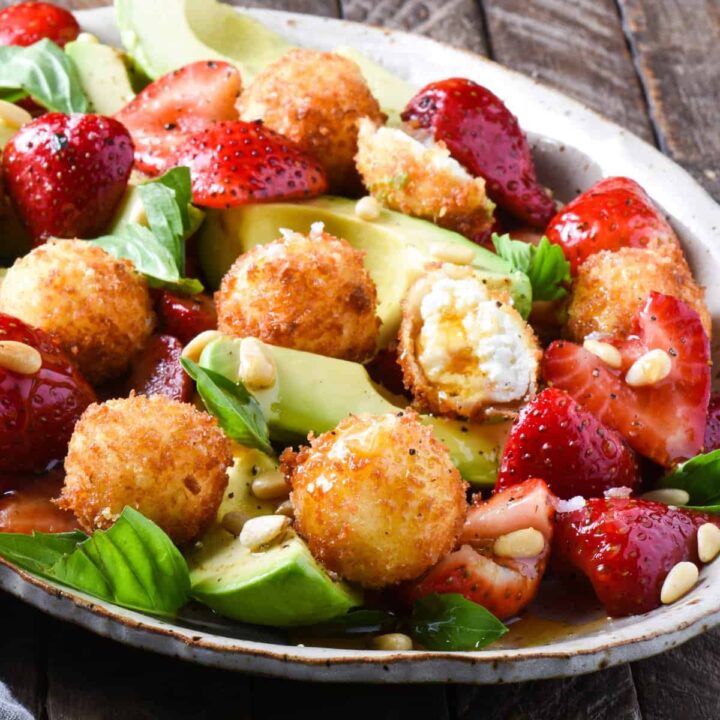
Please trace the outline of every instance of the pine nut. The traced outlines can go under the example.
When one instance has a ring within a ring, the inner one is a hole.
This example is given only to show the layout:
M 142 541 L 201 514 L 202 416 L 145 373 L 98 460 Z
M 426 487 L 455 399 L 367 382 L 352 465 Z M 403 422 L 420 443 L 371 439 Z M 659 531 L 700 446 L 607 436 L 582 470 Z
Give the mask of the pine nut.
M 294 518 L 294 507 L 291 500 L 289 499 L 284 501 L 276 508 L 275 513 L 281 515 L 287 516 L 292 521 Z
M 664 379 L 670 372 L 672 368 L 671 358 L 667 352 L 661 349 L 654 349 L 649 351 L 636 360 L 629 369 L 626 375 L 625 380 L 627 384 L 633 387 L 640 387 L 652 385 Z
M 27 111 L 15 104 L 0 99 L 0 124 L 11 129 L 18 129 L 32 120 L 32 116 Z
M 258 498 L 264 500 L 279 499 L 277 498 L 287 497 L 290 489 L 282 473 L 279 470 L 275 469 L 260 474 L 252 481 L 251 488 L 253 494 Z
M 283 515 L 266 515 L 249 519 L 242 528 L 239 538 L 241 544 L 245 547 L 253 551 L 276 540 L 290 524 L 290 519 Z
M 699 527 L 697 539 L 699 559 L 704 563 L 708 563 L 715 559 L 720 552 L 720 528 L 712 523 L 705 523 Z
M 698 581 L 699 571 L 697 567 L 694 563 L 684 561 L 678 563 L 671 569 L 662 586 L 660 599 L 663 604 L 672 604 L 690 591 Z
M 373 648 L 377 650 L 394 651 L 404 651 L 413 649 L 413 644 L 412 640 L 409 636 L 402 633 L 389 633 L 374 637 L 371 643 Z
M 618 349 L 613 345 L 590 338 L 584 340 L 583 346 L 586 350 L 596 356 L 610 367 L 617 369 L 621 367 L 622 363 L 622 357 Z
M 458 265 L 467 265 L 472 263 L 475 257 L 475 253 L 473 249 L 469 247 L 452 243 L 433 243 L 430 248 L 430 254 L 439 261 L 446 262 Z
M 30 375 L 37 373 L 42 368 L 42 357 L 39 351 L 33 347 L 21 342 L 8 340 L 6 341 L 0 341 L 0 367 L 19 374 Z
M 242 529 L 249 518 L 243 513 L 239 511 L 230 511 L 223 516 L 220 525 L 226 530 L 237 537 L 241 534 Z
M 535 528 L 528 527 L 502 535 L 496 539 L 493 548 L 494 554 L 500 557 L 514 558 L 527 557 L 534 557 L 540 554 L 543 550 L 545 546 L 545 540 L 543 535 Z
M 94 35 L 88 32 L 81 32 L 76 39 L 77 42 L 82 42 L 92 44 L 99 44 L 99 39 Z
M 371 222 L 379 219 L 381 212 L 381 207 L 377 200 L 372 196 L 364 196 L 358 200 L 355 206 L 355 214 L 362 220 Z
M 668 505 L 677 506 L 687 505 L 690 501 L 690 497 L 686 490 L 675 488 L 662 488 L 647 492 L 642 495 L 642 499 L 658 502 Z
M 276 378 L 276 369 L 273 357 L 262 342 L 255 338 L 249 337 L 242 340 L 240 348 L 239 377 L 250 388 L 259 389 L 271 387 L 274 383 Z
M 218 338 L 222 337 L 221 333 L 216 330 L 207 330 L 200 333 L 189 342 L 184 348 L 181 354 L 182 357 L 197 363 L 203 351 L 208 344 Z

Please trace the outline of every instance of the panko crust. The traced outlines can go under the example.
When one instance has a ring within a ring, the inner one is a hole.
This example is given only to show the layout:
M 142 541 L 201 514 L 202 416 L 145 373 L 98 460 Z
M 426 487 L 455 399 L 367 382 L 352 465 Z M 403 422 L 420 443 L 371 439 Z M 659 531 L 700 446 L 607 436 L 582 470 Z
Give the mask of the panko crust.
M 357 150 L 357 121 L 364 116 L 380 123 L 384 123 L 386 119 L 356 63 L 337 54 L 306 49 L 294 49 L 264 69 L 241 95 L 239 106 L 241 118 L 248 121 L 260 119 L 270 128 L 284 135 L 297 143 L 321 162 L 327 174 L 332 192 L 339 194 L 353 194 L 361 189 L 353 158 Z
M 709 337 L 711 333 L 711 316 L 704 300 L 704 289 L 696 283 L 682 253 L 666 246 L 662 253 L 651 249 L 623 248 L 615 252 L 604 251 L 591 255 L 580 267 L 573 286 L 571 301 L 568 310 L 567 335 L 579 343 L 592 333 L 626 336 L 631 330 L 633 318 L 652 291 L 677 297 L 696 310 Z
M 297 453 L 287 449 L 281 457 L 281 468 L 291 483 L 296 526 L 316 558 L 324 565 L 341 576 L 369 588 L 379 588 L 417 577 L 452 549 L 461 530 L 467 510 L 466 485 L 450 459 L 447 448 L 434 437 L 431 428 L 421 424 L 416 413 L 407 411 L 394 415 L 348 417 L 333 430 L 310 440 L 310 445 Z
M 380 322 L 377 312 L 377 289 L 363 263 L 363 254 L 344 241 L 324 232 L 312 231 L 308 237 L 294 232 L 284 238 L 265 245 L 259 245 L 238 258 L 224 277 L 215 298 L 218 315 L 218 328 L 223 333 L 240 337 L 252 336 L 270 344 L 353 361 L 365 361 L 375 353 Z
M 212 417 L 190 405 L 161 396 L 132 396 L 89 406 L 74 428 L 65 462 L 65 483 L 56 505 L 75 514 L 84 530 L 89 532 L 111 526 L 127 504 L 158 524 L 176 544 L 183 545 L 199 537 L 214 521 L 228 481 L 227 470 L 232 463 L 231 444 Z
M 402 131 L 390 128 L 381 128 L 369 120 L 361 120 L 356 164 L 365 185 L 371 194 L 388 208 L 433 222 L 470 238 L 481 238 L 492 226 L 494 205 L 487 196 L 484 179 L 472 177 L 453 159 L 443 143 L 435 143 L 429 147 L 420 146 L 409 136 L 411 143 L 404 140 Z
M 0 289 L 0 307 L 3 311 L 54 335 L 69 355 L 74 358 L 84 376 L 94 385 L 120 376 L 128 369 L 135 354 L 141 350 L 153 330 L 155 319 L 147 283 L 129 260 L 117 259 L 101 248 L 82 240 L 52 240 L 18 259 L 8 271 Z

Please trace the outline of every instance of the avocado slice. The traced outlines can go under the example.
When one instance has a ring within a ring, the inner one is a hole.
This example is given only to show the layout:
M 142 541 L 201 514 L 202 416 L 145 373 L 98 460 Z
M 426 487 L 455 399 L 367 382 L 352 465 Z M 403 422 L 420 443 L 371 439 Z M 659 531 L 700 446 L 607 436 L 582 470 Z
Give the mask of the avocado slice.
M 234 444 L 233 455 L 234 460 L 233 464 L 228 470 L 228 484 L 217 515 L 219 522 L 227 512 L 240 512 L 248 518 L 271 514 L 275 512 L 278 501 L 264 500 L 258 499 L 252 492 L 251 488 L 253 480 L 259 473 L 268 471 L 277 467 L 277 463 L 263 452 Z
M 277 376 L 272 388 L 252 392 L 261 406 L 273 440 L 282 443 L 303 442 L 310 431 L 319 434 L 332 429 L 349 414 L 397 412 L 405 407 L 402 401 L 396 403 L 382 394 L 361 364 L 281 347 L 266 345 L 274 360 Z M 490 487 L 495 483 L 500 451 L 509 427 L 508 422 L 479 424 L 425 415 L 423 421 L 433 426 L 437 438 L 447 446 L 452 460 L 466 481 L 474 485 Z M 222 337 L 210 342 L 202 352 L 199 364 L 224 376 L 234 382 L 238 382 L 240 338 Z
M 82 87 L 90 102 L 92 111 L 104 115 L 112 116 L 128 103 L 135 95 L 123 55 L 119 50 L 101 43 L 93 36 L 84 32 L 78 39 L 67 44 L 64 49 L 76 66 Z
M 355 212 L 356 200 L 326 196 L 308 202 L 255 204 L 209 212 L 198 239 L 197 247 L 201 265 L 209 285 L 216 288 L 230 266 L 238 256 L 256 245 L 270 242 L 280 237 L 280 227 L 307 233 L 313 222 L 322 221 L 328 232 L 345 239 L 354 247 L 365 252 L 364 263 L 378 289 L 378 314 L 381 320 L 379 346 L 384 347 L 396 338 L 401 318 L 401 302 L 407 290 L 427 262 L 438 262 L 432 251 L 437 245 L 456 244 L 472 249 L 475 256 L 473 267 L 486 272 L 487 284 L 512 293 L 516 309 L 525 317 L 530 313 L 532 293 L 528 278 L 524 273 L 512 272 L 509 264 L 494 253 L 477 245 L 459 234 L 439 227 L 429 222 L 384 209 L 376 221 L 362 220 Z

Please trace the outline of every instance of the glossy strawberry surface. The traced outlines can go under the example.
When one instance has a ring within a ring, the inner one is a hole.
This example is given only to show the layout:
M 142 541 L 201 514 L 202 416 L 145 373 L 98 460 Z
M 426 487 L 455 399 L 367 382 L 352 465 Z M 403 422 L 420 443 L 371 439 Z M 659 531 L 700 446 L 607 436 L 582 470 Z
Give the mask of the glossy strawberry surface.
M 66 43 L 76 39 L 80 31 L 78 23 L 74 16 L 67 10 L 51 3 L 41 2 L 21 2 L 0 10 L 0 45 L 29 46 L 43 39 L 48 39 L 63 47 Z
M 157 335 L 150 338 L 144 349 L 134 360 L 126 389 L 140 395 L 162 395 L 181 402 L 188 402 L 192 396 L 193 386 L 192 381 L 182 367 L 180 361 L 183 345 L 178 339 L 169 335 Z
M 217 328 L 217 315 L 213 301 L 209 296 L 202 294 L 186 297 L 176 295 L 163 289 L 156 296 L 155 305 L 161 331 L 178 339 L 184 345 L 188 343 L 201 332 Z

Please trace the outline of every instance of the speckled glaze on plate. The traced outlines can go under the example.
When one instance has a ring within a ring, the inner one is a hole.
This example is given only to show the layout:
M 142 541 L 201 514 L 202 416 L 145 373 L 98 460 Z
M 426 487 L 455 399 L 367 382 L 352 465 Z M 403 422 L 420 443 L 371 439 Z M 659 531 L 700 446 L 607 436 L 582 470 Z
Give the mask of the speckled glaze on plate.
M 531 631 L 520 648 L 508 642 L 475 652 L 395 652 L 307 647 L 289 643 L 283 632 L 231 623 L 191 607 L 175 624 L 116 607 L 33 577 L 0 561 L 0 587 L 43 611 L 124 643 L 211 666 L 312 681 L 502 683 L 575 675 L 642 658 L 667 650 L 720 623 L 720 561 L 703 569 L 698 586 L 679 602 L 641 616 L 609 621 L 596 614 L 582 616 L 570 609 L 564 610 L 564 625 L 545 623 L 543 632 Z M 500 95 L 532 137 L 540 179 L 565 201 L 602 177 L 619 174 L 635 178 L 665 210 L 681 238 L 697 279 L 708 288 L 707 300 L 714 320 L 714 338 L 720 336 L 720 288 L 713 281 L 720 272 L 720 208 L 690 175 L 643 141 L 565 96 L 476 55 L 416 36 L 331 19 L 254 9 L 251 13 L 296 44 L 332 49 L 339 44 L 352 46 L 418 86 L 444 77 L 460 75 L 474 79 Z M 83 28 L 98 35 L 105 42 L 119 43 L 111 8 L 77 13 Z M 713 347 L 714 359 L 720 358 L 717 344 Z

